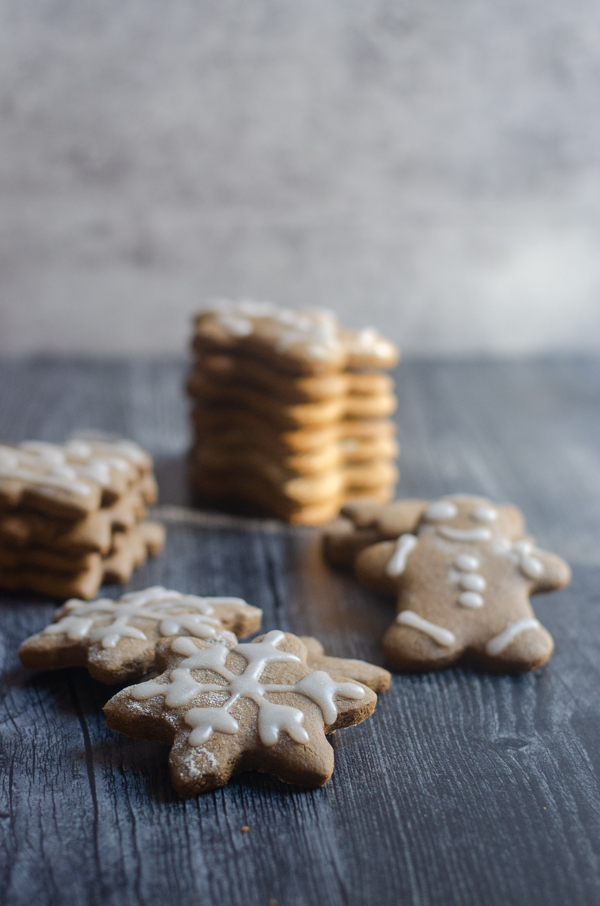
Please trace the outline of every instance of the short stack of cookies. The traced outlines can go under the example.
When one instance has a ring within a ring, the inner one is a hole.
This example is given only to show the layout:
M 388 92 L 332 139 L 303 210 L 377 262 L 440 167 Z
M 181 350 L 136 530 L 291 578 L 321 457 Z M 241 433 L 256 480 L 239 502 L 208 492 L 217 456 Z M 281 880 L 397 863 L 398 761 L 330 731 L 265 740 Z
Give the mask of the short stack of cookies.
M 145 520 L 147 505 L 156 502 L 157 490 L 149 455 L 134 443 L 127 441 L 87 440 L 75 438 L 62 445 L 33 441 L 16 445 L 0 444 L 0 589 L 29 590 L 61 598 L 74 596 L 85 599 L 93 598 L 102 582 L 126 583 L 135 567 L 142 564 L 148 555 L 158 553 L 164 545 L 164 530 L 161 524 Z
M 390 417 L 396 406 L 393 381 L 388 372 L 400 358 L 396 347 L 370 327 L 356 332 L 342 327 L 333 313 L 320 310 L 299 311 L 279 308 L 270 303 L 248 300 L 239 302 L 220 301 L 196 318 L 193 345 L 194 361 L 187 387 L 193 402 L 192 419 L 194 439 L 191 454 L 191 484 L 196 495 L 207 500 L 242 500 L 291 523 L 316 524 L 331 520 L 347 500 L 365 497 L 382 501 L 391 500 L 398 477 L 396 429 Z

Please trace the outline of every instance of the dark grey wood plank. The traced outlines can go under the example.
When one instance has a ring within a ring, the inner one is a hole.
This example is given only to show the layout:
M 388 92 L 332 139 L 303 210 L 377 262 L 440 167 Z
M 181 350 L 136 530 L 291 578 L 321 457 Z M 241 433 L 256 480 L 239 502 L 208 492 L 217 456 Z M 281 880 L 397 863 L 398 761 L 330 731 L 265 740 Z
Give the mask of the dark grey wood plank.
M 531 362 L 526 364 L 406 362 L 399 371 L 404 493 L 429 496 L 461 489 L 483 491 L 522 503 L 543 544 L 573 551 L 574 581 L 564 592 L 539 598 L 535 608 L 558 642 L 551 663 L 531 677 L 493 677 L 461 669 L 427 676 L 397 676 L 370 721 L 333 737 L 337 769 L 330 784 L 313 793 L 285 787 L 266 775 L 243 775 L 223 790 L 186 803 L 178 800 L 168 782 L 165 746 L 129 740 L 106 729 L 100 708 L 112 692 L 79 670 L 37 675 L 18 666 L 18 642 L 47 622 L 54 604 L 38 597 L 4 595 L 0 603 L 0 904 L 138 904 L 189 903 L 300 906 L 325 903 L 342 906 L 428 906 L 597 904 L 600 899 L 600 676 L 600 567 L 588 532 L 597 534 L 600 509 L 585 503 L 586 493 L 598 504 L 600 427 L 597 413 L 600 367 L 596 361 Z M 188 499 L 182 475 L 185 429 L 181 363 L 69 363 L 36 361 L 1 364 L 0 436 L 15 440 L 34 436 L 56 441 L 76 427 L 93 426 L 134 436 L 157 455 L 169 523 L 166 553 L 135 574 L 130 589 L 158 583 L 203 594 L 236 594 L 265 609 L 265 627 L 318 635 L 332 653 L 381 661 L 379 640 L 392 615 L 394 602 L 369 594 L 320 561 L 318 531 L 178 510 Z

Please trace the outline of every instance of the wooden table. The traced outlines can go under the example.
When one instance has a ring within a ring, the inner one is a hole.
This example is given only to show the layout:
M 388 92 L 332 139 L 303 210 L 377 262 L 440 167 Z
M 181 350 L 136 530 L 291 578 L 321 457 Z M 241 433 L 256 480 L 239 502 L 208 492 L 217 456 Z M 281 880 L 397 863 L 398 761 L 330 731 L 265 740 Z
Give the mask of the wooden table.
M 549 665 L 532 675 L 502 678 L 460 669 L 422 676 L 397 676 L 370 721 L 334 736 L 336 768 L 332 781 L 318 792 L 291 789 L 264 775 L 242 775 L 224 789 L 191 801 L 179 801 L 168 780 L 166 746 L 130 740 L 105 728 L 101 707 L 114 690 L 92 681 L 83 669 L 36 675 L 19 667 L 17 644 L 49 621 L 54 603 L 27 595 L 2 596 L 0 647 L 3 676 L 0 711 L 0 904 L 48 904 L 260 906 L 467 906 L 580 906 L 600 903 L 600 365 L 595 359 L 511 363 L 406 361 L 398 371 L 404 495 L 430 497 L 462 490 L 520 503 L 540 544 L 572 561 L 574 580 L 567 590 L 537 599 L 536 611 L 555 637 L 556 651 Z M 379 641 L 393 614 L 393 602 L 368 593 L 321 563 L 318 531 L 190 510 L 184 481 L 185 403 L 181 392 L 183 365 L 177 362 L 99 363 L 40 360 L 0 364 L 0 438 L 13 441 L 35 438 L 58 441 L 74 428 L 96 427 L 134 438 L 155 454 L 162 491 L 160 514 L 169 528 L 166 552 L 135 574 L 130 590 L 157 584 L 195 593 L 239 595 L 264 609 L 264 626 L 319 636 L 330 653 L 382 662 Z

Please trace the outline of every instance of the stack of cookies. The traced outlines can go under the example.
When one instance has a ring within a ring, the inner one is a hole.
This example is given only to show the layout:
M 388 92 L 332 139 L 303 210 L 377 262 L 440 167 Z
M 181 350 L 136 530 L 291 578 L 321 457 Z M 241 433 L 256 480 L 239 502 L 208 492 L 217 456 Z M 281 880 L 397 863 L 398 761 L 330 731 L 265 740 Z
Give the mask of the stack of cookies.
M 198 496 L 209 500 L 240 499 L 259 506 L 262 510 L 292 523 L 317 524 L 332 519 L 347 500 L 364 497 L 384 501 L 391 499 L 399 475 L 395 463 L 398 453 L 395 426 L 390 417 L 396 406 L 392 377 L 384 372 L 398 363 L 398 349 L 370 327 L 358 332 L 342 328 L 332 312 L 284 310 L 269 303 L 248 300 L 239 302 L 221 302 L 197 317 L 193 342 L 194 362 L 187 389 L 194 402 L 192 413 L 194 440 L 191 455 L 191 483 Z
M 102 582 L 127 582 L 135 567 L 142 564 L 148 555 L 158 553 L 164 544 L 164 528 L 158 523 L 145 521 L 146 506 L 156 501 L 157 491 L 150 456 L 133 442 L 74 439 L 62 445 L 33 441 L 15 445 L 0 444 L 0 588 L 32 590 L 55 597 L 93 598 Z

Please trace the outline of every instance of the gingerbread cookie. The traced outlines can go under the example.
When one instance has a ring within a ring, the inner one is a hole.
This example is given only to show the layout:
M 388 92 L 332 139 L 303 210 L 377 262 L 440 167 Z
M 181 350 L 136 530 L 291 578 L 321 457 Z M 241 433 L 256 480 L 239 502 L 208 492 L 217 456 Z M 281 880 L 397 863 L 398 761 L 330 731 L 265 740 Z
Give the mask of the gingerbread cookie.
M 334 314 L 326 310 L 295 310 L 282 308 L 268 302 L 219 300 L 212 305 L 211 309 L 198 315 L 195 322 L 194 349 L 201 354 L 205 352 L 244 355 L 275 366 L 279 370 L 289 374 L 328 374 L 346 368 L 392 368 L 398 361 L 398 349 L 371 327 L 356 332 L 342 328 Z
M 306 646 L 295 635 L 275 630 L 249 643 L 238 643 L 234 635 L 224 633 L 210 641 L 183 637 L 164 639 L 157 645 L 156 662 L 163 673 L 155 679 L 121 690 L 104 707 L 108 726 L 134 738 L 158 740 L 171 745 L 169 760 L 172 782 L 179 795 L 189 797 L 221 787 L 235 774 L 249 769 L 269 773 L 286 782 L 311 787 L 321 786 L 332 776 L 334 753 L 325 735 L 360 722 L 373 712 L 378 698 L 367 686 L 308 666 Z
M 0 541 L 8 548 L 14 550 L 30 548 L 37 548 L 66 553 L 75 558 L 84 554 L 94 552 L 107 555 L 112 545 L 114 532 L 129 530 L 143 520 L 146 514 L 145 502 L 140 492 L 135 491 L 125 495 L 110 506 L 103 507 L 78 520 L 66 520 L 53 518 L 47 515 L 23 510 L 0 512 Z
M 134 568 L 142 564 L 148 555 L 158 554 L 164 544 L 164 528 L 156 523 L 144 521 L 146 506 L 156 500 L 157 490 L 149 455 L 133 442 L 93 437 L 74 437 L 62 445 L 31 441 L 14 446 L 0 443 L 0 587 L 13 590 L 25 589 L 59 597 L 94 597 L 102 581 L 126 582 Z
M 240 385 L 249 386 L 256 390 L 265 391 L 271 396 L 289 404 L 299 404 L 345 398 L 349 395 L 375 397 L 393 393 L 394 385 L 391 376 L 375 371 L 341 372 L 323 375 L 291 375 L 276 371 L 271 367 L 263 365 L 259 360 L 237 355 L 213 355 L 207 354 L 199 358 L 188 385 L 188 390 L 192 396 L 198 380 L 207 380 L 215 385 L 225 388 Z
M 331 518 L 347 499 L 369 495 L 383 501 L 391 498 L 398 475 L 395 463 L 398 452 L 391 415 L 396 406 L 392 377 L 382 372 L 397 362 L 397 349 L 371 329 L 356 332 L 345 330 L 331 312 L 294 311 L 247 300 L 237 303 L 220 303 L 197 318 L 193 347 L 196 357 L 186 386 L 194 404 L 192 412 L 194 439 L 191 460 L 191 482 L 196 494 L 213 500 L 239 498 L 287 521 L 310 524 Z
M 154 666 L 155 648 L 162 637 L 174 635 L 183 636 L 188 635 L 204 639 L 214 638 L 225 629 L 243 637 L 260 629 L 262 611 L 239 598 L 186 595 L 157 586 L 124 595 L 117 601 L 101 599 L 88 603 L 80 600 L 70 600 L 55 612 L 53 623 L 23 642 L 19 649 L 20 662 L 26 667 L 42 670 L 84 665 L 95 679 L 107 683 L 130 681 L 140 677 Z
M 188 381 L 188 392 L 195 398 L 202 400 L 203 404 L 213 407 L 237 408 L 255 413 L 277 428 L 284 430 L 293 430 L 330 425 L 344 419 L 361 418 L 374 419 L 387 417 L 395 411 L 397 402 L 393 392 L 380 390 L 374 393 L 350 394 L 329 399 L 295 403 L 291 403 L 271 393 L 247 385 L 231 384 L 220 385 L 217 380 L 208 380 L 197 375 Z
M 454 495 L 428 504 L 411 528 L 395 541 L 385 541 L 363 549 L 356 558 L 355 566 L 358 579 L 370 589 L 398 595 L 397 617 L 382 641 L 389 663 L 397 670 L 435 670 L 461 662 L 473 662 L 493 672 L 517 673 L 536 669 L 548 660 L 553 650 L 553 639 L 535 617 L 529 599 L 532 594 L 558 589 L 570 582 L 569 566 L 557 556 L 537 548 L 533 539 L 524 535 L 524 521 L 519 509 L 510 505 L 496 505 L 484 498 L 467 495 Z M 414 514 L 415 502 L 409 500 L 406 515 Z M 401 518 L 402 502 L 397 501 L 397 516 Z

